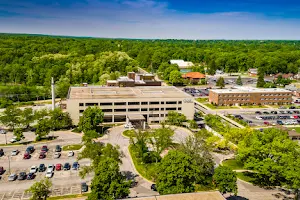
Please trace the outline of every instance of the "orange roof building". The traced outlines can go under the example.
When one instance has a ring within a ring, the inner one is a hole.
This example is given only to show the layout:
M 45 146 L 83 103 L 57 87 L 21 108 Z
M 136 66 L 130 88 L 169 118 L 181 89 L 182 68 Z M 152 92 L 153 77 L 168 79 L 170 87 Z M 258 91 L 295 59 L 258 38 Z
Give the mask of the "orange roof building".
M 203 74 L 199 72 L 189 72 L 187 73 L 182 75 L 182 78 L 190 80 L 192 82 L 198 82 L 202 79 L 205 79 L 206 78 L 205 74 Z

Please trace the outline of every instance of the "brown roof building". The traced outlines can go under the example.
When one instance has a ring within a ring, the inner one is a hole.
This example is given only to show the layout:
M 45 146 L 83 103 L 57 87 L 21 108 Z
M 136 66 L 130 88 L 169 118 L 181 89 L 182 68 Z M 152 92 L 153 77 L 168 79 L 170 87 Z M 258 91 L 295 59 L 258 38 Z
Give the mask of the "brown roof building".
M 206 78 L 205 74 L 203 74 L 199 72 L 189 72 L 187 73 L 182 75 L 183 80 L 184 79 L 188 79 L 191 83 L 198 83 L 201 79 L 205 79 Z
M 294 74 L 290 73 L 286 74 L 279 73 L 274 76 L 275 78 L 275 79 L 279 77 L 281 74 L 282 78 L 287 79 L 291 79 L 291 81 L 294 77 Z

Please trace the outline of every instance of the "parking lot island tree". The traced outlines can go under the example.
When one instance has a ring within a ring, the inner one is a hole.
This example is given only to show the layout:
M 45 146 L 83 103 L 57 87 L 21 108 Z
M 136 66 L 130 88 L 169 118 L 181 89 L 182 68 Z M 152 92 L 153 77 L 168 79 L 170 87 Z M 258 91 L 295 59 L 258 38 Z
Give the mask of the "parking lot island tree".
M 225 87 L 225 82 L 223 77 L 221 75 L 221 78 L 220 76 L 216 82 L 216 86 L 220 87 L 221 89 Z
M 164 150 L 169 147 L 173 144 L 172 139 L 173 134 L 174 136 L 174 130 L 168 127 L 167 126 L 166 128 L 164 124 L 161 128 L 157 129 L 156 129 L 151 133 L 151 137 L 149 138 L 150 142 L 154 148 L 154 150 L 157 154 L 161 154 L 163 150 Z
M 166 120 L 166 124 L 180 126 L 182 126 L 183 122 L 186 122 L 187 121 L 186 116 L 180 113 L 174 111 L 170 111 L 169 113 L 168 111 L 168 115 Z
M 72 120 L 68 112 L 64 112 L 59 108 L 54 108 L 56 109 L 52 110 L 49 112 L 51 124 L 51 129 L 53 130 L 70 129 L 68 128 L 72 127 Z
M 127 181 L 125 176 L 121 174 L 119 166 L 119 164 L 115 159 L 111 158 L 103 158 L 105 159 L 101 160 L 95 168 L 95 175 L 93 179 L 92 178 L 91 188 L 91 192 L 88 197 L 89 200 L 102 199 L 111 200 L 116 199 L 125 198 L 129 195 L 130 191 L 129 190 L 131 183 L 131 181 Z
M 84 111 L 82 116 L 80 118 L 78 126 L 80 130 L 81 130 L 84 132 L 91 130 L 96 130 L 98 125 L 103 122 L 103 120 L 104 114 L 100 108 L 93 106 L 95 107 L 89 107 Z
M 213 177 L 213 180 L 219 191 L 224 194 L 225 193 L 234 193 L 235 197 L 237 194 L 237 179 L 236 172 L 233 171 L 229 168 L 224 166 L 220 166 L 215 169 Z
M 195 173 L 197 165 L 195 161 L 188 155 L 180 151 L 175 150 L 171 150 L 161 161 L 157 178 L 156 187 L 157 185 L 157 190 L 161 195 L 170 194 L 185 193 L 194 192 L 195 189 L 194 184 L 196 180 Z
M 35 130 L 36 137 L 36 141 L 40 141 L 43 138 L 47 136 L 50 132 L 52 126 L 51 124 L 51 120 L 46 118 L 45 119 L 39 120 L 36 126 L 36 132 Z
M 236 79 L 236 84 L 240 86 L 244 85 L 243 84 L 242 81 L 241 76 L 238 76 L 237 81 Z
M 14 129 L 13 133 L 16 138 L 17 141 L 19 141 L 24 138 L 23 130 L 21 128 L 17 128 L 15 129 Z
M 34 122 L 35 120 L 35 115 L 32 108 L 26 108 L 22 111 L 21 112 L 21 123 L 24 128 L 27 129 L 29 128 L 30 124 Z
M 27 193 L 31 193 L 32 195 L 31 200 L 45 200 L 49 197 L 51 192 L 52 183 L 49 178 L 45 178 L 38 182 L 35 182 L 30 188 L 26 190 Z
M 265 86 L 265 82 L 264 77 L 265 74 L 264 69 L 260 68 L 258 68 L 258 72 L 257 77 L 258 75 L 257 82 L 256 88 L 257 86 L 257 88 L 261 88 Z

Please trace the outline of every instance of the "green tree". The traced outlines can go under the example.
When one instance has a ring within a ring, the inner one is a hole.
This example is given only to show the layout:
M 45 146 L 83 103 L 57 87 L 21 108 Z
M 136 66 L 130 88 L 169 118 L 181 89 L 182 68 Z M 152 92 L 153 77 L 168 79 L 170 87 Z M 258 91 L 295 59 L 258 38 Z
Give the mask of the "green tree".
M 43 119 L 49 115 L 49 113 L 47 109 L 40 109 L 42 110 L 38 110 L 34 112 L 34 118 L 39 121 L 39 120 Z
M 99 80 L 99 84 L 102 85 L 106 85 L 107 84 L 107 80 L 109 80 L 110 76 L 109 74 L 104 74 L 100 76 Z
M 265 73 L 263 69 L 262 68 L 258 68 L 258 75 L 257 73 L 258 76 L 257 83 L 256 87 L 261 88 L 259 87 L 264 87 L 265 83 L 264 78 L 264 73 Z
M 163 125 L 162 128 L 155 129 L 151 135 L 150 141 L 156 152 L 158 154 L 162 153 L 162 151 L 169 147 L 173 144 L 172 139 L 173 134 L 174 136 L 174 132 L 172 129 L 168 128 Z
M 194 160 L 188 155 L 180 151 L 171 150 L 162 160 L 159 167 L 159 171 L 156 184 L 157 184 L 157 190 L 161 195 L 168 194 L 186 193 L 194 191 L 194 184 L 196 180 L 195 173 L 196 164 Z
M 64 112 L 59 108 L 54 108 L 56 109 L 52 110 L 49 112 L 52 130 L 58 130 L 70 128 L 72 125 L 72 119 L 70 117 L 69 113 L 65 112 Z
M 94 139 L 98 137 L 100 135 L 94 130 L 89 130 L 83 133 L 85 134 L 83 135 L 82 140 L 84 142 L 90 142 Z
M 100 108 L 96 107 L 88 107 L 83 113 L 83 114 L 80 118 L 78 126 L 80 130 L 81 129 L 84 132 L 91 130 L 96 130 L 97 126 L 101 123 L 103 122 L 103 120 L 104 114 Z
M 19 125 L 21 121 L 20 117 L 21 115 L 21 111 L 20 109 L 15 107 L 16 106 L 8 106 L 3 112 L 0 118 L 1 123 L 6 126 L 7 126 L 12 130 L 14 130 L 15 127 Z
M 186 116 L 180 113 L 174 111 L 170 111 L 169 113 L 168 111 L 168 117 L 167 115 L 166 123 L 171 125 L 182 126 L 183 122 L 186 122 L 187 121 Z
M 70 83 L 70 79 L 66 77 L 64 77 L 62 76 L 55 84 L 55 91 L 57 96 L 61 98 L 66 98 L 68 94 L 69 89 L 71 85 Z
M 189 120 L 189 128 L 193 129 L 197 129 L 198 127 L 198 125 L 195 120 Z
M 91 192 L 88 197 L 88 199 L 92 200 L 97 199 L 105 199 L 109 200 L 124 198 L 128 196 L 130 192 L 129 190 L 131 183 L 130 181 L 126 181 L 126 177 L 121 174 L 119 167 L 119 163 L 115 160 L 111 158 L 105 158 L 96 166 L 95 171 L 95 175 L 92 181 L 91 186 Z
M 24 138 L 23 132 L 22 129 L 19 128 L 15 129 L 14 129 L 13 133 L 15 137 L 16 135 L 16 140 L 19 141 Z
M 47 178 L 45 178 L 38 182 L 36 182 L 25 192 L 30 193 L 32 194 L 31 200 L 45 200 L 49 197 L 51 192 L 52 182 Z
M 216 83 L 216 86 L 220 87 L 221 89 L 225 87 L 225 82 L 223 77 L 221 77 L 223 76 L 219 77 Z
M 237 81 L 236 79 L 236 84 L 242 86 L 243 85 L 242 81 L 241 76 L 238 76 Z
M 30 125 L 30 124 L 34 122 L 35 118 L 35 115 L 32 108 L 26 108 L 22 111 L 21 112 L 21 124 L 27 129 Z
M 180 72 L 176 70 L 175 70 L 170 73 L 169 82 L 173 84 L 171 85 L 178 85 L 182 84 L 183 80 Z
M 217 187 L 220 192 L 224 194 L 225 193 L 234 193 L 234 195 L 237 195 L 237 178 L 236 173 L 229 168 L 224 166 L 220 166 L 216 168 L 213 176 L 213 180 Z
M 43 119 L 41 120 L 37 123 L 36 128 L 35 135 L 36 133 L 36 139 L 37 141 L 41 140 L 41 139 L 49 134 L 52 126 L 51 124 L 51 120 L 47 119 Z

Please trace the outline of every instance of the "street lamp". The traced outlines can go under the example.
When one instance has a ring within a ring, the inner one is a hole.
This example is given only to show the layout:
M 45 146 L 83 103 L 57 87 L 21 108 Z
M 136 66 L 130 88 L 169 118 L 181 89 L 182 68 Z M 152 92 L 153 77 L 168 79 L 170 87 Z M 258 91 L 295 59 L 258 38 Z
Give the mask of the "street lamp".
M 9 169 L 9 175 L 11 173 L 10 168 L 10 157 L 11 156 L 7 155 L 8 159 Z
M 5 131 L 5 139 L 7 145 L 7 133 Z

